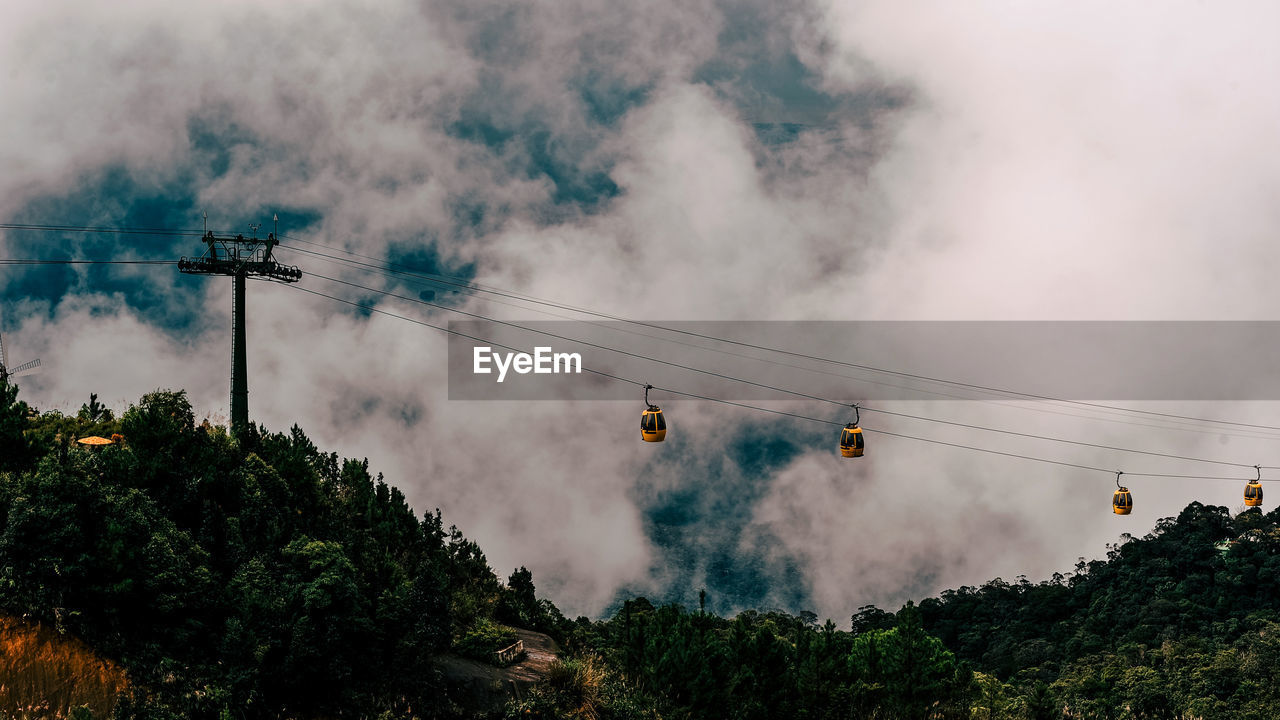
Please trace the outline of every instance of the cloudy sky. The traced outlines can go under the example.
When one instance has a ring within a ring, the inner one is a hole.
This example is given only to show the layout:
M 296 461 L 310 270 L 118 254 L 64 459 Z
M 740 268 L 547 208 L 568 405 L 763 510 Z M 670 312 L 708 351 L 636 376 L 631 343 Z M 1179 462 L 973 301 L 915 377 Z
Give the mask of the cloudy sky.
M 1274 3 L 1072 3 L 693 0 L 647 2 L 450 0 L 420 2 L 34 2 L 8 1 L 0 39 L 0 223 L 186 229 L 244 232 L 278 214 L 287 240 L 276 256 L 308 273 L 300 286 L 440 325 L 454 314 L 324 280 L 324 275 L 503 319 L 546 320 L 546 306 L 377 274 L 303 251 L 397 263 L 529 297 L 639 320 L 1276 320 L 1280 166 L 1279 17 Z M 865 603 L 890 605 L 994 577 L 1042 579 L 1196 501 L 1239 507 L 1240 482 L 1131 479 L 1138 507 L 1128 519 L 1110 515 L 1111 475 L 869 434 L 866 458 L 841 461 L 832 427 L 704 402 L 664 402 L 673 430 L 663 445 L 641 444 L 635 430 L 642 402 L 450 402 L 444 334 L 275 284 L 250 284 L 250 415 L 274 431 L 298 423 L 321 447 L 369 460 L 422 511 L 437 507 L 483 547 L 500 575 L 528 565 L 540 590 L 570 615 L 606 613 L 624 592 L 691 603 L 705 586 L 716 608 L 810 609 L 841 622 Z M 44 373 L 23 380 L 22 397 L 40 408 L 73 412 L 94 392 L 118 410 L 154 388 L 186 388 L 201 414 L 223 422 L 228 412 L 230 281 L 181 275 L 171 266 L 0 267 L 0 323 L 13 361 L 42 358 Z M 1103 444 L 1242 463 L 1279 465 L 1274 432 L 1040 403 L 937 400 L 883 404 L 899 412 Z M 1245 476 L 1253 471 L 1036 442 L 900 418 L 866 417 L 868 427 L 1128 472 Z M 173 259 L 203 250 L 191 237 L 0 231 L 0 258 Z M 1143 404 L 1152 411 L 1279 426 L 1275 402 Z M 813 392 L 812 377 L 772 366 L 756 377 Z M 843 423 L 845 413 L 819 403 L 776 407 Z M 1219 371 L 1227 376 L 1246 346 L 1223 349 Z M 846 400 L 862 400 L 868 387 L 849 377 Z M 655 341 L 648 352 L 668 358 L 679 346 Z M 1101 366 L 1126 362 L 1099 349 Z

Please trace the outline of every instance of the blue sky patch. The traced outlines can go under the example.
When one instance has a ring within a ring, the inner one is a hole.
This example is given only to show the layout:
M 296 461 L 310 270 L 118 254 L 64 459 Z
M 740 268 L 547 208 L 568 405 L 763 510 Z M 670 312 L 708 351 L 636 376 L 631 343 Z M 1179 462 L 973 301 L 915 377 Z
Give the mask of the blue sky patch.
M 634 496 L 641 511 L 646 534 L 655 549 L 654 576 L 663 578 L 666 584 L 656 602 L 696 603 L 698 589 L 706 587 L 710 609 L 725 613 L 739 607 L 762 607 L 775 603 L 792 612 L 808 607 L 811 599 L 798 559 L 781 552 L 781 543 L 751 523 L 757 504 L 769 494 L 769 478 L 804 452 L 833 439 L 792 421 L 774 422 L 749 419 L 739 424 L 725 441 L 725 452 L 701 458 L 692 455 L 695 451 L 675 437 L 669 439 L 662 459 L 654 461 L 662 466 L 681 468 L 678 486 L 654 493 L 640 486 Z M 635 594 L 635 589 L 625 588 L 616 596 L 617 603 Z M 660 465 L 651 465 L 646 474 L 660 471 Z

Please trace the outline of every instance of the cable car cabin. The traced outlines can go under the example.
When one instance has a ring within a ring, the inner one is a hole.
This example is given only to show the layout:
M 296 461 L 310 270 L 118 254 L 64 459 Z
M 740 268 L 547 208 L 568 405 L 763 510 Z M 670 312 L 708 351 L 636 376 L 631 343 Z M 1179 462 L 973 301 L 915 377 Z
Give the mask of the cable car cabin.
M 1120 487 L 1114 492 L 1113 499 L 1113 510 L 1115 514 L 1122 515 L 1126 515 L 1130 514 L 1133 506 L 1131 492 L 1125 487 Z
M 642 414 L 641 426 L 642 438 L 645 442 L 661 442 L 665 439 L 666 431 L 666 423 L 662 412 L 658 406 L 649 404 L 647 408 Z
M 862 429 L 852 422 L 843 429 L 840 440 L 840 451 L 842 456 L 847 458 L 852 457 L 861 457 L 864 453 L 864 438 Z
M 1251 507 L 1261 506 L 1263 499 L 1263 490 L 1260 482 L 1251 482 L 1246 485 L 1244 492 L 1244 499 L 1246 506 Z

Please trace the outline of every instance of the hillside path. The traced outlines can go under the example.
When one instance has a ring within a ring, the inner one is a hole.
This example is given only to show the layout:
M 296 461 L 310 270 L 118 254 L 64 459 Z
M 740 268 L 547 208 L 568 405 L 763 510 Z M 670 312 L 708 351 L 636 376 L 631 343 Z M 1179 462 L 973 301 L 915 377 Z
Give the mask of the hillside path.
M 562 652 L 553 639 L 544 634 L 516 628 L 517 638 L 523 642 L 526 655 L 525 659 L 506 668 L 498 668 L 488 664 L 450 654 L 437 657 L 434 662 L 445 678 L 449 697 L 465 711 L 500 712 L 508 700 L 522 698 L 529 688 L 545 679 L 553 662 L 559 659 Z

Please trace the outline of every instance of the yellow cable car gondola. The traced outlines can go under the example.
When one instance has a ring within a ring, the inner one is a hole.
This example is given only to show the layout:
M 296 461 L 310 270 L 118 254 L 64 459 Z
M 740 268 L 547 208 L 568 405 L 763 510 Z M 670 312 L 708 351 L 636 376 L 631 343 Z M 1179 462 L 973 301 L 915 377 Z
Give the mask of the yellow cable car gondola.
M 839 447 L 841 455 L 846 458 L 864 456 L 864 437 L 863 432 L 858 423 L 860 416 L 857 405 L 853 405 L 855 412 L 855 421 L 846 425 L 841 434 Z
M 1113 496 L 1113 509 L 1115 514 L 1122 515 L 1127 515 L 1131 513 L 1132 507 L 1132 498 L 1131 493 L 1127 487 L 1119 486 Z
M 1263 499 L 1263 490 L 1260 481 L 1260 466 L 1255 466 L 1258 476 L 1256 480 L 1248 483 L 1244 491 L 1244 497 L 1245 505 L 1249 507 L 1257 507 L 1262 505 Z
M 1126 515 L 1130 514 L 1133 506 L 1132 496 L 1128 488 L 1119 484 L 1119 479 L 1123 472 L 1116 472 L 1116 479 L 1117 489 L 1113 495 L 1113 512 L 1118 515 Z
M 666 434 L 666 423 L 662 412 L 659 407 L 648 402 L 648 392 L 653 386 L 645 385 L 645 401 L 647 408 L 642 414 L 641 426 L 642 434 L 642 440 L 646 442 L 663 442 Z

